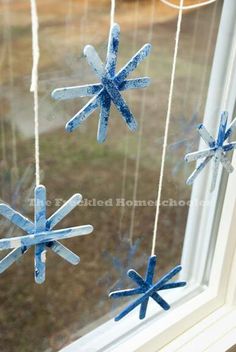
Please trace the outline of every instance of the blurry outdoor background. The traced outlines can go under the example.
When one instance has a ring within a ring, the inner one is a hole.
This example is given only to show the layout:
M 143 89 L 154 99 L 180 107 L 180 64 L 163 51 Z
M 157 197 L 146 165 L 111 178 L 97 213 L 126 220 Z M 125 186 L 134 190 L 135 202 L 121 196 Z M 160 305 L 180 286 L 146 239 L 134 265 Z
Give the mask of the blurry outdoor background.
M 141 64 L 132 76 L 150 76 L 153 83 L 146 89 L 123 93 L 139 124 L 139 130 L 134 134 L 129 131 L 116 109 L 112 108 L 107 140 L 102 146 L 97 143 L 96 136 L 99 111 L 95 112 L 82 126 L 70 134 L 64 130 L 65 124 L 89 99 L 77 99 L 61 102 L 53 101 L 50 95 L 54 88 L 98 82 L 83 56 L 83 47 L 87 44 L 93 44 L 105 59 L 110 20 L 110 0 L 38 0 L 40 52 L 39 77 L 39 110 L 41 181 L 47 188 L 47 196 L 51 203 L 48 207 L 48 215 L 52 214 L 60 205 L 75 193 L 81 193 L 85 200 L 109 200 L 107 206 L 89 206 L 85 204 L 78 207 L 59 224 L 57 228 L 88 224 L 92 224 L 95 230 L 91 235 L 67 240 L 63 243 L 81 257 L 80 265 L 73 267 L 48 250 L 46 281 L 43 285 L 35 285 L 33 273 L 33 249 L 29 251 L 15 264 L 0 276 L 0 352 L 23 352 L 56 351 L 115 315 L 116 310 L 124 301 L 112 301 L 107 297 L 111 289 L 131 287 L 125 272 L 131 267 L 143 274 L 150 254 L 155 211 L 155 206 L 132 206 L 132 200 L 148 201 L 156 199 L 175 36 L 177 12 L 156 0 L 117 0 L 115 20 L 121 27 L 121 32 L 118 68 L 119 70 L 143 44 L 150 41 L 154 47 L 150 56 Z M 157 242 L 158 261 L 156 278 L 180 262 L 188 209 L 187 202 L 191 194 L 191 187 L 184 185 L 195 164 L 185 165 L 183 158 L 185 153 L 197 147 L 199 141 L 195 126 L 202 121 L 207 90 L 223 1 L 219 0 L 213 4 L 193 11 L 184 12 L 178 59 L 162 199 L 167 200 L 169 205 L 161 207 L 160 221 Z M 34 134 L 33 95 L 29 92 L 32 66 L 30 0 L 0 0 L 0 196 L 2 201 L 6 202 L 26 216 L 33 218 L 34 158 Z M 0 237 L 19 235 L 20 231 L 2 217 L 0 221 Z M 126 207 L 116 206 L 116 201 L 122 197 L 128 201 Z M 186 0 L 186 4 L 197 3 Z

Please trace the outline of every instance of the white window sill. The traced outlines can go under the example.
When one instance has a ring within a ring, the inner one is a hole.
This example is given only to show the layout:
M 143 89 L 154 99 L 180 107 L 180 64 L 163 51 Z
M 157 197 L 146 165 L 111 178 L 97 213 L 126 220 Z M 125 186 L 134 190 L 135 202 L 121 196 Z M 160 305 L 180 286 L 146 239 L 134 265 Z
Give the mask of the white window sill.
M 173 351 L 184 352 L 195 351 L 202 352 L 200 351 L 208 352 L 225 351 L 227 350 L 236 344 L 236 307 L 229 306 L 225 306 L 217 310 L 205 319 L 200 322 L 190 329 L 184 334 L 180 336 L 173 342 L 167 345 L 158 352 L 169 352 Z

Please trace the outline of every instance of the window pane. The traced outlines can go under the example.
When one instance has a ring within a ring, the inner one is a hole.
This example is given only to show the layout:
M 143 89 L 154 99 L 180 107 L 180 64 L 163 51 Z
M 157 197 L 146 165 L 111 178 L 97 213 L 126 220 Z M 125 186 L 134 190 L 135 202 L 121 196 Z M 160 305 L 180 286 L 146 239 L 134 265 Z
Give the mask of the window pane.
M 96 132 L 98 121 L 98 111 L 78 129 L 69 135 L 64 129 L 65 124 L 88 100 L 78 99 L 62 102 L 54 102 L 50 97 L 50 93 L 54 88 L 98 82 L 82 54 L 84 45 L 89 43 L 95 46 L 103 59 L 105 58 L 109 25 L 110 2 L 89 0 L 72 1 L 38 0 L 38 9 L 40 25 L 39 109 L 41 182 L 48 188 L 48 217 L 76 192 L 82 193 L 85 202 L 65 218 L 60 224 L 61 228 L 91 223 L 95 229 L 92 235 L 65 241 L 66 245 L 82 258 L 79 266 L 71 266 L 49 250 L 47 254 L 47 278 L 43 285 L 35 285 L 33 275 L 33 249 L 29 251 L 13 266 L 1 275 L 0 299 L 1 303 L 0 326 L 2 351 L 55 351 L 114 316 L 116 311 L 125 301 L 109 301 L 108 294 L 111 290 L 133 286 L 126 276 L 126 271 L 131 267 L 144 274 L 148 257 L 150 253 L 155 212 L 153 203 L 156 199 L 173 53 L 177 12 L 156 1 L 117 1 L 116 18 L 121 27 L 121 36 L 118 65 L 120 69 L 146 41 L 150 40 L 153 45 L 151 57 L 137 69 L 133 77 L 148 75 L 152 78 L 152 85 L 145 90 L 123 93 L 140 124 L 137 134 L 130 134 L 116 109 L 112 107 L 107 140 L 102 146 L 96 143 Z M 180 43 L 170 128 L 157 243 L 158 265 L 158 277 L 180 262 L 191 189 L 184 184 L 193 167 L 184 164 L 183 155 L 197 147 L 198 139 L 195 127 L 202 119 L 212 61 L 221 11 L 222 2 L 218 1 L 210 6 L 184 13 Z M 31 75 L 31 23 L 29 1 L 4 0 L 0 3 L 1 49 L 0 65 L 1 99 L 0 110 L 1 198 L 26 216 L 33 217 L 34 159 L 34 137 L 33 96 L 29 91 Z M 1 238 L 22 233 L 1 217 Z

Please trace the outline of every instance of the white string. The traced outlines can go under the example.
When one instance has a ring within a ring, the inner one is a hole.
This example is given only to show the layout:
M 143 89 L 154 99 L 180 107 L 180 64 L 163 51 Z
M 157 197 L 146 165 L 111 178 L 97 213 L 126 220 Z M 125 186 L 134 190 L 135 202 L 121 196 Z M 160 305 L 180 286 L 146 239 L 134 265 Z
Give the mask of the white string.
M 156 210 L 154 226 L 151 255 L 154 255 L 156 242 L 158 224 L 160 209 L 160 203 L 163 183 L 164 169 L 166 156 L 168 135 L 170 119 L 172 105 L 173 95 L 174 84 L 176 68 L 178 50 L 180 34 L 182 19 L 183 10 L 183 6 L 184 0 L 180 0 L 180 7 L 178 16 L 176 33 L 175 40 L 175 44 L 173 60 L 171 78 L 169 96 L 168 101 L 168 105 L 166 119 L 163 146 L 161 164 L 159 183 L 156 204 Z
M 38 17 L 37 13 L 36 0 L 31 0 L 31 10 L 32 32 L 32 50 L 33 62 L 32 69 L 31 84 L 30 91 L 34 93 L 34 111 L 35 145 L 35 170 L 36 182 L 36 186 L 40 184 L 40 175 L 39 152 L 39 134 L 38 111 L 38 66 L 40 54 L 39 48 L 38 33 Z
M 112 28 L 113 23 L 114 25 L 115 11 L 115 0 L 111 0 L 111 8 L 110 21 L 110 25 Z
M 121 195 L 121 199 L 125 199 L 126 191 L 127 167 L 128 169 L 128 148 L 129 144 L 128 129 L 126 129 L 125 141 L 124 146 L 124 158 L 123 165 L 122 180 Z M 132 32 L 135 34 L 133 34 L 132 47 L 132 51 L 134 51 L 136 47 L 138 29 L 137 31 L 138 23 L 138 16 L 139 4 L 139 0 L 137 0 L 136 2 L 135 0 L 134 11 L 134 28 Z M 122 226 L 126 208 L 127 207 L 123 206 L 121 208 L 119 226 L 119 238 L 122 239 Z M 130 235 L 128 239 L 128 240 L 132 246 Z M 128 94 L 129 98 L 130 97 L 132 93 L 130 91 Z
M 138 185 L 139 177 L 140 166 L 141 148 L 142 143 L 143 127 L 143 122 L 145 114 L 146 102 L 147 90 L 143 90 L 143 97 L 141 106 L 140 123 L 138 139 L 135 170 L 134 186 L 133 195 L 133 203 L 131 215 L 130 234 L 130 243 L 132 243 L 133 239 L 134 230 L 135 210 L 136 210 L 135 201 L 137 198 Z M 155 0 L 152 0 L 150 22 L 149 36 L 148 41 L 151 42 L 152 40 L 153 32 L 153 28 L 155 9 Z M 145 72 L 146 76 L 149 70 L 150 60 L 146 60 Z
M 205 6 L 217 1 L 218 0 L 212 0 L 204 1 L 204 2 L 193 5 L 184 6 L 181 8 L 182 7 L 174 4 L 173 4 L 170 2 L 166 0 L 159 0 L 163 3 L 175 9 L 181 10 L 179 9 L 184 10 L 195 9 L 199 7 Z

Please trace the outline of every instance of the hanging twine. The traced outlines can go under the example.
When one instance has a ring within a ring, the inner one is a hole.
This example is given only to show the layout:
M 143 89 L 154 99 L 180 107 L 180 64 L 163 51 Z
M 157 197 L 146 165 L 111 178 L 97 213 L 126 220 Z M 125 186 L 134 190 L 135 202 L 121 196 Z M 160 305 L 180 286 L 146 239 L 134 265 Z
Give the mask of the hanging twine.
M 135 173 L 134 182 L 133 199 L 133 203 L 131 215 L 130 234 L 130 242 L 132 245 L 134 233 L 135 213 L 136 209 L 135 205 L 135 201 L 137 198 L 138 187 L 139 177 L 140 167 L 141 151 L 143 132 L 143 122 L 146 110 L 146 104 L 147 92 L 148 91 L 144 90 L 142 98 L 141 107 L 140 120 L 140 124 L 138 138 L 137 150 L 136 157 Z M 150 19 L 149 32 L 148 42 L 152 42 L 153 32 L 153 28 L 155 9 L 155 0 L 152 0 L 151 9 Z M 146 76 L 149 70 L 150 60 L 146 61 L 145 72 Z
M 110 21 L 110 27 L 112 27 L 113 23 L 114 25 L 115 11 L 115 0 L 111 0 L 111 6 Z
M 129 142 L 128 131 L 126 128 L 126 132 L 124 146 L 124 158 L 123 165 L 122 180 L 121 195 L 120 199 L 125 199 L 126 191 L 127 170 L 128 168 L 128 152 Z M 139 4 L 139 0 L 136 0 L 134 6 L 134 24 L 133 33 L 132 48 L 132 52 L 135 50 L 137 42 L 138 26 L 138 16 Z M 123 206 L 121 208 L 119 226 L 119 238 L 122 239 L 122 231 L 123 219 L 125 214 L 126 208 L 127 207 Z M 130 236 L 129 236 L 128 240 L 130 244 L 132 244 L 131 242 L 132 240 Z M 132 93 L 128 92 L 129 96 L 130 97 Z M 132 220 L 132 214 L 131 216 L 131 222 Z
M 181 10 L 181 11 L 184 10 L 194 9 L 204 6 L 208 5 L 217 1 L 218 0 L 212 0 L 204 1 L 204 2 L 193 5 L 183 6 L 183 7 L 173 4 L 170 2 L 166 0 L 160 0 L 160 1 L 168 6 L 178 10 L 182 9 Z
M 39 134 L 38 111 L 38 66 L 40 54 L 38 36 L 38 17 L 37 13 L 36 0 L 31 0 L 31 5 L 32 39 L 32 52 L 33 60 L 31 80 L 31 84 L 30 91 L 34 93 L 34 123 L 35 145 L 35 168 L 36 186 L 40 185 L 40 173 L 39 150 Z
M 180 7 L 178 17 L 176 33 L 175 40 L 175 44 L 173 60 L 171 78 L 169 94 L 168 103 L 167 113 L 166 118 L 165 129 L 163 145 L 161 165 L 159 181 L 156 204 L 156 210 L 154 226 L 151 255 L 155 254 L 156 239 L 157 235 L 158 224 L 160 209 L 160 203 L 162 191 L 165 162 L 166 158 L 167 144 L 168 135 L 170 119 L 172 105 L 174 85 L 176 69 L 177 58 L 179 43 L 180 33 L 182 20 L 183 6 L 184 0 L 180 0 Z
M 175 44 L 173 60 L 171 77 L 170 88 L 169 92 L 167 113 L 166 118 L 164 138 L 162 154 L 161 166 L 160 173 L 156 204 L 156 210 L 154 226 L 153 234 L 151 255 L 155 255 L 155 250 L 157 234 L 158 225 L 160 210 L 160 204 L 163 184 L 163 180 L 165 163 L 167 147 L 167 143 L 169 128 L 170 118 L 172 105 L 174 85 L 176 68 L 177 59 L 179 43 L 183 11 L 187 9 L 194 9 L 202 6 L 209 5 L 217 0 L 212 0 L 203 2 L 195 5 L 183 6 L 184 0 L 180 0 L 180 5 L 178 6 L 173 4 L 166 0 L 162 0 L 160 1 L 171 7 L 175 8 L 179 10 L 178 16 L 176 33 L 175 40 Z

